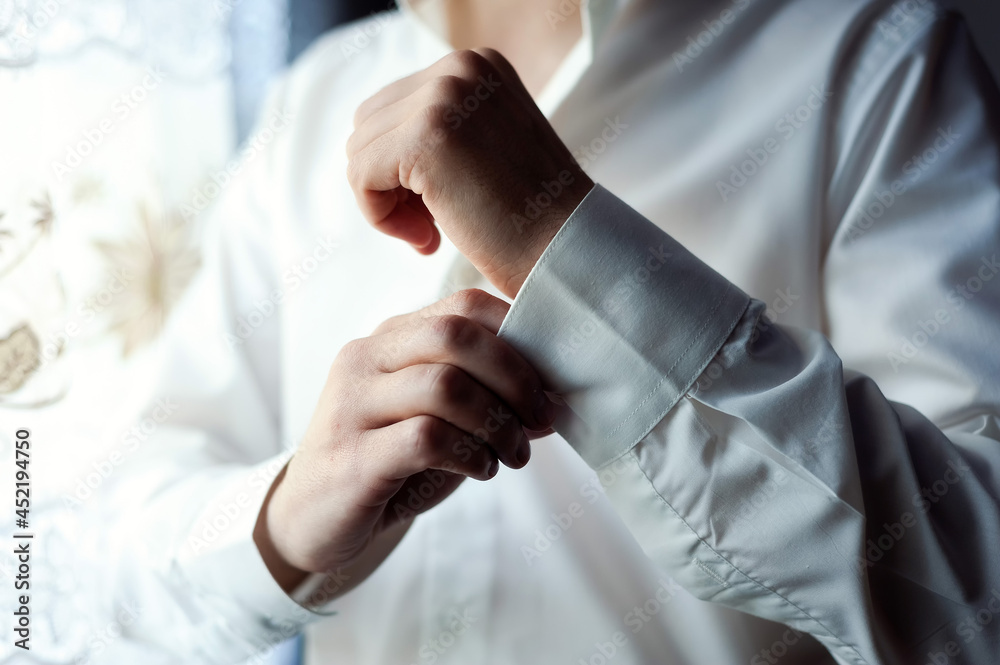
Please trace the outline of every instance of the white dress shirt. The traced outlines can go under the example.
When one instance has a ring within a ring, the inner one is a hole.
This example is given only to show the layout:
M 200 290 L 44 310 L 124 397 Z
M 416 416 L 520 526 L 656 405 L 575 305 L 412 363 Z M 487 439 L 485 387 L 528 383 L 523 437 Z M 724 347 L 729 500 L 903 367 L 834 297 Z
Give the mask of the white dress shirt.
M 185 664 L 253 658 L 305 626 L 306 663 L 544 663 L 783 664 L 832 662 L 857 664 L 996 663 L 1000 652 L 1000 339 L 998 96 L 959 19 L 926 2 L 734 0 L 696 3 L 594 0 L 585 4 L 585 34 L 537 102 L 597 185 L 556 236 L 516 298 L 500 334 L 530 359 L 567 403 L 554 436 L 535 442 L 529 466 L 485 482 L 467 481 L 442 504 L 420 517 L 385 563 L 360 586 L 315 612 L 304 610 L 274 583 L 250 537 L 264 491 L 304 432 L 335 354 L 391 316 L 420 308 L 462 287 L 489 288 L 447 240 L 431 258 L 374 231 L 361 217 L 345 178 L 345 144 L 357 105 L 387 83 L 427 66 L 450 51 L 435 4 L 374 17 L 329 34 L 291 70 L 261 118 L 288 111 L 294 120 L 223 189 L 206 267 L 172 322 L 157 397 L 174 399 L 179 409 L 142 445 L 107 496 L 108 593 L 146 608 L 128 635 L 163 646 Z

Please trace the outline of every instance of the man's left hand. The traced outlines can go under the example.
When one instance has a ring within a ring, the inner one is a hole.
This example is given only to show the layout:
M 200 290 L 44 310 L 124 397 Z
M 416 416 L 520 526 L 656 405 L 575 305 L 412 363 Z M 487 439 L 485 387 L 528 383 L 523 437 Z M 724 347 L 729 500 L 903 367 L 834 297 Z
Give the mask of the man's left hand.
M 379 231 L 408 242 L 423 254 L 432 254 L 440 244 L 439 227 L 485 277 L 507 295 L 513 298 L 552 238 L 593 185 L 533 101 L 510 64 L 496 50 L 455 51 L 428 68 L 388 86 L 359 106 L 354 119 L 355 130 L 347 144 L 349 181 L 363 214 Z

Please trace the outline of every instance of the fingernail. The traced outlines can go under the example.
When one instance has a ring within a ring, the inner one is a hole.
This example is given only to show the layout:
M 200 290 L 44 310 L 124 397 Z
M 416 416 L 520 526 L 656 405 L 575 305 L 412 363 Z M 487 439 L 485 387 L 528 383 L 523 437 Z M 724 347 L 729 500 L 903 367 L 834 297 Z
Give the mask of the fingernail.
M 499 467 L 499 462 L 497 458 L 493 458 L 488 469 L 487 474 L 489 478 L 493 478 L 497 474 Z

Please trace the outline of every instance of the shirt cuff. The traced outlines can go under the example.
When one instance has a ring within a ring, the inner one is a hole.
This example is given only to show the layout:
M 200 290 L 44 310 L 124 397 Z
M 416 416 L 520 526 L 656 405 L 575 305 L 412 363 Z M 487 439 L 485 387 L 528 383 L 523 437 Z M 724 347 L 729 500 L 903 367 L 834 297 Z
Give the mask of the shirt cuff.
M 318 615 L 325 616 L 332 616 L 338 613 L 331 609 L 346 580 L 346 576 L 339 571 L 328 573 L 312 573 L 295 588 L 291 594 L 291 598 L 299 605 Z
M 284 458 L 274 458 L 261 463 L 227 483 L 195 521 L 187 542 L 179 556 L 180 567 L 188 581 L 201 593 L 221 603 L 238 608 L 239 614 L 250 617 L 266 631 L 292 626 L 302 626 L 322 615 L 298 603 L 278 585 L 268 569 L 253 539 L 253 533 L 261 507 L 273 480 L 284 465 Z
M 504 321 L 499 334 L 533 364 L 549 385 L 550 390 L 563 398 L 569 408 L 562 409 L 555 427 L 591 467 L 598 468 L 634 447 L 686 393 L 734 329 L 749 304 L 749 296 L 681 246 L 674 239 L 601 186 L 595 185 L 556 235 L 530 273 Z

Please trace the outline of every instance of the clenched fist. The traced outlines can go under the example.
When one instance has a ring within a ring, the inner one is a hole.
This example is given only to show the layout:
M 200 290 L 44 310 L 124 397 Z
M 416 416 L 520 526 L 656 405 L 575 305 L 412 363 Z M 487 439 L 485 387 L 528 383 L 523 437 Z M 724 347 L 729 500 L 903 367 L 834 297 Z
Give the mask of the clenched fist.
M 496 51 L 484 49 L 476 51 L 456 51 L 424 70 L 388 86 L 359 106 L 354 118 L 355 130 L 348 142 L 348 178 L 362 212 L 378 230 L 405 241 L 428 255 L 437 249 L 440 239 L 438 227 L 486 278 L 512 298 L 552 238 L 593 185 L 533 101 L 510 64 Z
M 530 457 L 530 445 L 524 429 L 546 431 L 556 417 L 536 372 L 514 349 L 496 336 L 509 305 L 481 291 L 468 289 L 422 310 L 385 321 L 371 336 L 346 344 L 335 360 L 301 445 L 273 487 L 255 531 L 255 540 L 274 577 L 288 591 L 309 572 L 329 571 L 350 566 L 367 555 L 369 572 L 387 555 L 414 516 L 441 502 L 467 477 L 485 481 L 496 475 L 499 464 L 521 469 Z M 390 532 L 397 533 L 387 548 L 379 537 Z

